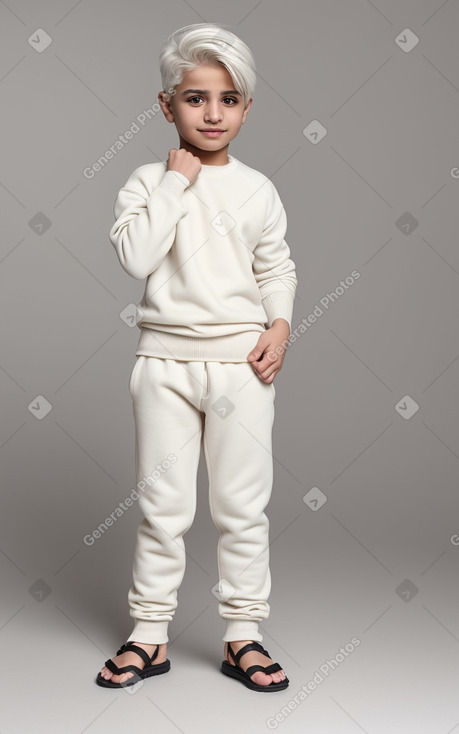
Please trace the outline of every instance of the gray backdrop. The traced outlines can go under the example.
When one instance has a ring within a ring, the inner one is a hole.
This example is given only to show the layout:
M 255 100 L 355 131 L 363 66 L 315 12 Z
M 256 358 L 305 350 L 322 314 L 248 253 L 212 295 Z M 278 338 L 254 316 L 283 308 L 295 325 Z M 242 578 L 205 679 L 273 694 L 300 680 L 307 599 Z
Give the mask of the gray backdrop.
M 187 0 L 114 2 L 9 0 L 0 4 L 2 133 L 1 339 L 1 566 L 2 734 L 32 732 L 103 733 L 148 726 L 163 733 L 300 731 L 315 734 L 445 734 L 459 730 L 458 673 L 459 487 L 458 205 L 459 3 L 453 0 L 255 1 Z M 229 153 L 273 179 L 288 214 L 287 238 L 299 279 L 292 328 L 297 335 L 276 380 L 275 483 L 270 505 L 272 594 L 270 618 L 260 627 L 265 647 L 284 667 L 292 683 L 283 693 L 259 695 L 221 674 L 224 624 L 218 617 L 216 548 L 218 535 L 208 512 L 206 460 L 201 456 L 196 520 L 186 537 L 187 569 L 170 635 L 171 672 L 131 689 L 108 691 L 94 685 L 96 673 L 132 631 L 127 602 L 136 532 L 141 515 L 136 502 L 91 545 L 84 541 L 134 489 L 134 425 L 128 385 L 139 334 L 131 313 L 145 286 L 123 272 L 108 237 L 116 194 L 136 166 L 164 159 L 179 137 L 160 112 L 144 119 L 161 87 L 157 60 L 160 42 L 176 28 L 201 21 L 224 23 L 252 47 L 259 76 L 252 111 Z M 97 172 L 93 164 L 134 126 L 139 128 Z

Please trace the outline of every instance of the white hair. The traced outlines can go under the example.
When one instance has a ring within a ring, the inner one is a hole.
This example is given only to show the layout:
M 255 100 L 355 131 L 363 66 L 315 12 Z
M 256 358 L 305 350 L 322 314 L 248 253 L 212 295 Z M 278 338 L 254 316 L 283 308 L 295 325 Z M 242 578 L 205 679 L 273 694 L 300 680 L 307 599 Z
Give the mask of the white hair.
M 254 57 L 246 44 L 231 32 L 219 26 L 209 23 L 197 23 L 180 28 L 170 35 L 163 44 L 159 58 L 160 72 L 164 91 L 169 95 L 173 93 L 173 88 L 182 82 L 184 73 L 196 68 L 202 63 L 221 64 L 225 67 L 231 76 L 236 89 L 244 96 L 244 106 L 253 95 L 256 82 L 256 73 Z

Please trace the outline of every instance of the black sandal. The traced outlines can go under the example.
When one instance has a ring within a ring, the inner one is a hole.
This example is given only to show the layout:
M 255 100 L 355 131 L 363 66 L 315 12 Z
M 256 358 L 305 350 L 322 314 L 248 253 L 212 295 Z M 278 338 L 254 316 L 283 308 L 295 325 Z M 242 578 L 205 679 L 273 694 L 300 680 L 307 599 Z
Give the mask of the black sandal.
M 289 680 L 287 677 L 281 681 L 276 683 L 272 681 L 269 685 L 261 685 L 254 682 L 250 676 L 257 671 L 261 671 L 267 674 L 274 673 L 283 669 L 278 663 L 274 663 L 265 667 L 260 665 L 252 665 L 245 671 L 241 668 L 239 662 L 241 657 L 247 652 L 251 650 L 257 651 L 270 658 L 269 653 L 265 650 L 261 644 L 255 641 L 247 644 L 240 649 L 237 653 L 234 653 L 228 641 L 228 650 L 235 664 L 234 666 L 225 659 L 221 665 L 221 672 L 240 681 L 251 690 L 272 692 L 285 689 L 289 684 Z
M 105 662 L 105 666 L 116 675 L 120 675 L 127 672 L 133 672 L 136 674 L 123 683 L 115 683 L 102 677 L 101 673 L 99 672 L 96 679 L 96 683 L 102 687 L 115 688 L 120 688 L 135 685 L 141 679 L 145 679 L 149 677 L 165 673 L 169 671 L 171 666 L 169 659 L 161 663 L 154 665 L 152 664 L 158 655 L 159 649 L 159 643 L 151 658 L 147 652 L 138 646 L 133 642 L 129 642 L 122 645 L 115 655 L 119 655 L 127 651 L 131 651 L 136 653 L 144 660 L 145 666 L 142 670 L 134 665 L 127 665 L 121 668 L 119 667 L 110 659 Z

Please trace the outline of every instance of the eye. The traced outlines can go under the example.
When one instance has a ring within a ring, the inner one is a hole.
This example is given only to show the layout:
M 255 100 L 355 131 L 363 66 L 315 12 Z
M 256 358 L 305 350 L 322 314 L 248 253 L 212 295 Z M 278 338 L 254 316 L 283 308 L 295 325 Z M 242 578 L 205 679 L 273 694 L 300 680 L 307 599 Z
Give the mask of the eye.
M 230 97 L 221 98 L 223 102 L 229 103 L 228 107 L 229 106 L 232 106 L 238 103 L 238 100 L 234 98 Z M 187 99 L 187 102 L 194 104 L 194 103 L 198 103 L 204 99 L 199 95 L 195 95 L 195 96 Z

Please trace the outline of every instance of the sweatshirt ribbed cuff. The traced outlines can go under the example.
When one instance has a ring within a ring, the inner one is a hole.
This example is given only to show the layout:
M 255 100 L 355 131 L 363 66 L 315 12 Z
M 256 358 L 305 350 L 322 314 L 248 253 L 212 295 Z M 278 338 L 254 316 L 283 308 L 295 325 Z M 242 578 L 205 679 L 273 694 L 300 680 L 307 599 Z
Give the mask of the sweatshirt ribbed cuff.
M 268 295 L 261 300 L 267 316 L 268 329 L 270 328 L 276 318 L 282 318 L 286 320 L 291 328 L 292 316 L 293 311 L 294 295 L 286 291 L 277 291 Z
M 190 185 L 190 180 L 178 171 L 171 170 L 167 170 L 162 180 L 157 188 L 159 188 L 167 191 L 178 198 L 181 197 L 185 189 Z
M 164 644 L 169 641 L 168 630 L 169 620 L 146 620 L 134 618 L 135 622 L 134 629 L 126 641 L 130 641 L 139 642 L 147 644 Z
M 249 640 L 261 642 L 263 637 L 258 627 L 258 622 L 255 620 L 247 620 L 243 619 L 226 617 L 226 629 L 223 637 L 223 641 L 230 641 Z

